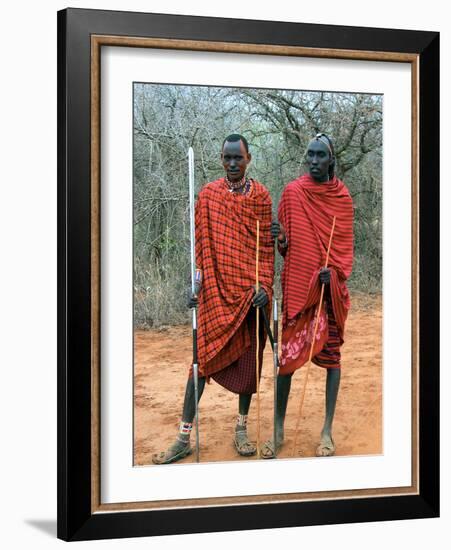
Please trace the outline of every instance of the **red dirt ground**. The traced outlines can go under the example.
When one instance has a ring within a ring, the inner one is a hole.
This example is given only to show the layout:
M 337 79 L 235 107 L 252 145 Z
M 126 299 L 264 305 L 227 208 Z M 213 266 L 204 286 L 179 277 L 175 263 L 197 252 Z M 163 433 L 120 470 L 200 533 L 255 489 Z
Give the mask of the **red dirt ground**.
M 353 294 L 353 306 L 349 314 L 342 351 L 342 376 L 333 429 L 337 455 L 358 455 L 379 454 L 382 450 L 382 298 Z M 192 352 L 191 326 L 173 326 L 147 331 L 135 330 L 134 453 L 135 465 L 150 465 L 152 453 L 164 450 L 174 441 L 180 419 L 187 374 Z M 256 457 L 240 457 L 236 452 L 232 442 L 239 398 L 212 381 L 206 387 L 200 403 L 200 449 L 202 462 L 237 460 L 255 460 Z M 298 437 L 296 456 L 314 456 L 324 418 L 325 370 L 311 364 Z M 273 402 L 273 360 L 270 346 L 268 341 L 265 350 L 260 392 L 261 408 L 260 441 L 264 441 L 272 436 Z M 285 443 L 278 456 L 291 457 L 298 407 L 306 368 L 302 368 L 293 378 L 285 425 Z M 256 396 L 254 396 L 249 414 L 248 431 L 250 439 L 255 442 L 257 438 L 256 419 Z M 181 461 L 185 463 L 194 461 L 194 454 Z

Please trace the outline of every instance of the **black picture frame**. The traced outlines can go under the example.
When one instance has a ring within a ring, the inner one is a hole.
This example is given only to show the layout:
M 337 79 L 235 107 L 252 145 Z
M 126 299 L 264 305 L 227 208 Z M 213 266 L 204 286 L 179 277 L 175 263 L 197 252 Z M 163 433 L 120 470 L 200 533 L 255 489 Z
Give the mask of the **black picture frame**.
M 79 9 L 58 11 L 58 537 L 65 540 L 80 540 L 206 532 L 435 517 L 439 516 L 439 33 L 431 32 L 335 26 Z M 92 190 L 91 141 L 91 60 L 93 35 L 166 39 L 311 48 L 330 50 L 331 59 L 353 52 L 370 52 L 382 58 L 386 53 L 412 54 L 417 57 L 418 83 L 418 250 L 418 322 L 419 374 L 418 397 L 419 417 L 418 494 L 296 502 L 217 506 L 195 508 L 128 510 L 100 513 L 93 510 L 92 417 L 92 297 L 91 194 Z

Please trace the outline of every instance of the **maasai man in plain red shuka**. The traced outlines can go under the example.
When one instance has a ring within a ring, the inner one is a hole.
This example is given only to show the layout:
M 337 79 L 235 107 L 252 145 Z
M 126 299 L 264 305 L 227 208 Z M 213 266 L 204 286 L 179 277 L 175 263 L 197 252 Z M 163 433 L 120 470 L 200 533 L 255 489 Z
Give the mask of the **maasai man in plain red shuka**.
M 246 139 L 238 134 L 233 134 L 224 140 L 221 158 L 227 176 L 206 184 L 199 193 L 195 214 L 196 246 L 196 278 L 195 293 L 190 296 L 189 307 L 198 307 L 198 363 L 199 369 L 198 398 L 202 395 L 206 380 L 210 377 L 227 389 L 239 395 L 239 410 L 233 441 L 238 453 L 243 456 L 256 454 L 256 447 L 247 437 L 247 418 L 252 396 L 257 391 L 256 376 L 257 339 L 256 334 L 256 312 L 262 307 L 267 307 L 268 315 L 272 296 L 274 251 L 271 233 L 271 199 L 269 193 L 262 184 L 246 176 L 246 169 L 251 159 Z M 190 438 L 195 411 L 193 378 L 191 371 L 186 388 L 181 422 L 176 442 L 167 450 L 152 456 L 154 464 L 167 464 L 185 457 L 191 453 Z M 255 292 L 256 244 L 257 219 L 259 222 L 259 291 Z M 259 336 L 259 370 L 262 365 L 265 337 L 261 321 Z
M 327 369 L 326 396 L 326 416 L 319 445 L 316 451 L 317 456 L 329 456 L 336 452 L 331 430 L 339 386 L 341 359 L 340 348 L 344 341 L 344 328 L 350 304 L 350 300 L 346 282 L 351 273 L 353 258 L 353 206 L 352 199 L 345 185 L 334 175 L 335 159 L 332 141 L 324 134 L 319 134 L 309 144 L 306 155 L 310 172 L 287 184 L 282 194 L 278 211 L 279 222 L 273 222 L 271 232 L 278 241 L 278 248 L 284 259 L 282 275 L 283 304 L 282 327 L 282 340 L 279 375 L 277 382 L 277 448 L 283 444 L 283 427 L 292 374 L 308 361 L 313 338 L 322 285 L 325 284 L 325 292 L 313 348 L 312 362 Z M 262 458 L 274 458 L 274 442 L 268 440 L 262 447 Z M 327 252 L 334 217 L 336 218 L 327 269 L 325 267 Z
M 339 356 L 335 354 L 329 358 L 323 354 L 318 355 L 328 341 L 329 329 L 327 305 L 331 307 L 341 345 L 343 342 L 344 328 L 350 303 L 346 281 L 351 272 L 353 257 L 353 211 L 352 200 L 346 187 L 336 176 L 324 183 L 319 184 L 307 173 L 286 186 L 279 205 L 278 218 L 286 232 L 289 246 L 280 250 L 285 259 L 282 275 L 283 303 L 283 324 L 280 374 L 290 374 L 307 362 L 310 350 L 316 315 L 316 309 L 320 299 L 321 285 L 319 278 L 320 269 L 325 265 L 328 244 L 334 216 L 336 220 L 329 257 L 330 281 L 328 298 L 324 300 L 313 350 L 313 362 L 323 367 L 336 368 L 340 367 Z

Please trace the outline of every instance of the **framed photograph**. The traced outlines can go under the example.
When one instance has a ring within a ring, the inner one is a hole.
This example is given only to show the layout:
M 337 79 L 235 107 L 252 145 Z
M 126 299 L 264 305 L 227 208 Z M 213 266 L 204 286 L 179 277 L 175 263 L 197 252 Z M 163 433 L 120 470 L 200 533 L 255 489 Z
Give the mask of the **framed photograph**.
M 66 541 L 432 517 L 439 515 L 439 219 L 439 33 L 429 32 L 77 9 L 58 12 L 58 536 Z M 317 202 L 307 186 L 323 183 L 333 187 L 334 199 Z M 312 260 L 316 245 L 322 251 L 318 260 Z M 296 281 L 309 279 L 308 291 Z

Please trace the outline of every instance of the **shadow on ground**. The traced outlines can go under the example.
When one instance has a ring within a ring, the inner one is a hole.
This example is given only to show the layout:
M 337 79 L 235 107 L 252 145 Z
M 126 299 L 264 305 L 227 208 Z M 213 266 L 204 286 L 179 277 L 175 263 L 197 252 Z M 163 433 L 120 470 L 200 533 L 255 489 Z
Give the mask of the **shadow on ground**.
M 57 520 L 34 519 L 25 520 L 25 523 L 37 529 L 46 534 L 56 538 L 57 534 Z

